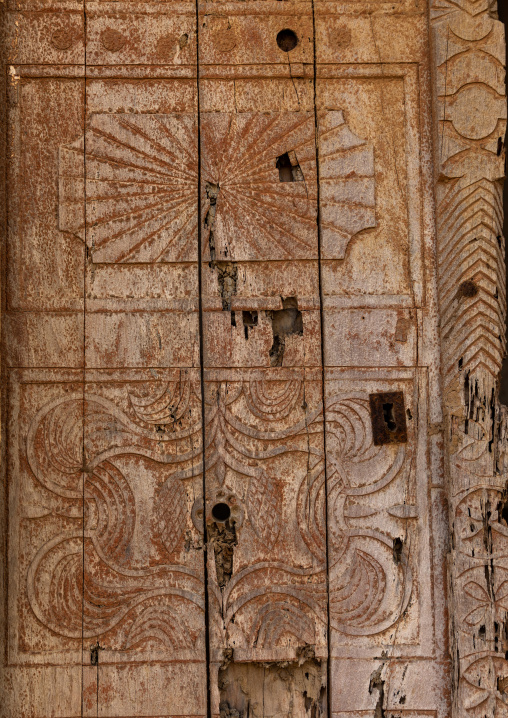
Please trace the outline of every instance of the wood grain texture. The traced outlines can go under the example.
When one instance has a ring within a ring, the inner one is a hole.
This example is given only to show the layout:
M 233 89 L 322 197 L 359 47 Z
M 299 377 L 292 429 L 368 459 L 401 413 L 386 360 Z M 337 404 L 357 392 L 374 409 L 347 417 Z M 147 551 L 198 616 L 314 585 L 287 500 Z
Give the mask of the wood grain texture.
M 3 257 L 4 477 L 7 491 L 5 616 L 2 718 L 270 718 L 449 717 L 451 693 L 446 594 L 447 517 L 437 333 L 433 147 L 427 7 L 417 0 L 182 2 L 95 2 L 47 4 L 44 0 L 8 0 L 5 21 L 8 92 L 8 225 Z M 447 97 L 446 129 L 468 137 L 474 163 L 451 151 L 438 190 L 441 238 L 449 205 L 452 224 L 488 227 L 480 247 L 491 247 L 498 221 L 477 218 L 469 188 L 477 181 L 484 208 L 499 206 L 498 175 L 464 179 L 490 151 L 499 170 L 498 150 L 483 144 L 494 112 L 502 119 L 500 70 L 486 92 L 464 78 L 474 64 L 460 58 L 438 97 Z M 490 284 L 501 281 L 485 259 L 485 282 L 466 272 L 451 281 L 474 283 L 484 304 L 477 336 L 503 318 Z M 374 438 L 371 395 L 384 395 L 377 421 L 405 423 L 393 440 L 381 444 Z M 492 35 L 471 38 L 481 68 L 493 62 Z M 445 321 L 458 338 L 470 315 L 452 319 L 443 303 Z M 466 127 L 463 106 L 490 110 Z M 477 352 L 469 343 L 463 366 L 473 376 Z M 276 39 L 289 30 L 297 41 L 288 51 Z M 504 348 L 486 349 L 493 373 Z M 459 692 L 476 685 L 474 671 L 464 674 Z M 451 276 L 440 258 L 442 297 Z M 479 596 L 474 574 L 461 594 Z M 502 570 L 495 588 L 503 605 Z M 455 349 L 443 346 L 446 368 Z M 472 306 L 466 283 L 461 306 Z M 436 19 L 437 33 L 450 13 Z

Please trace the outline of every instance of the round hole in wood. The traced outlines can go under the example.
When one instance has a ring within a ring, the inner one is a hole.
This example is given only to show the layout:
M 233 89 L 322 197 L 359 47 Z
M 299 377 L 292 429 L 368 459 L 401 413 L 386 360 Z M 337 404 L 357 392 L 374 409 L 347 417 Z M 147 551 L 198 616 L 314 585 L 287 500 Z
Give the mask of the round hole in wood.
M 225 503 L 221 502 L 214 505 L 212 509 L 212 515 L 215 520 L 221 522 L 225 522 L 230 517 L 231 513 L 230 507 Z
M 278 33 L 277 38 L 277 43 L 279 48 L 285 52 L 289 52 L 295 48 L 298 42 L 298 39 L 296 33 L 290 29 L 283 29 Z

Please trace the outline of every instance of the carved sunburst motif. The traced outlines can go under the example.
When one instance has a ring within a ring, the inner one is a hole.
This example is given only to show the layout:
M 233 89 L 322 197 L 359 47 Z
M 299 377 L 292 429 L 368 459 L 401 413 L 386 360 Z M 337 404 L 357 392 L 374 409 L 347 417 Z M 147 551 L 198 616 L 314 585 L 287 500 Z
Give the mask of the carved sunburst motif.
M 317 257 L 316 129 L 314 112 L 283 112 L 275 113 L 205 114 L 202 119 L 202 174 L 205 185 L 202 192 L 205 238 L 204 252 L 206 259 L 235 260 L 294 259 Z M 321 196 L 321 222 L 325 252 L 328 258 L 343 258 L 350 238 L 362 229 L 375 226 L 374 149 L 350 130 L 341 111 L 328 111 L 319 114 L 319 149 Z M 278 158 L 287 154 L 298 164 L 300 181 L 281 182 L 276 163 Z
M 376 226 L 375 205 L 375 184 L 374 151 L 372 145 L 357 136 L 348 126 L 341 111 L 330 111 L 319 114 L 320 204 L 320 223 L 322 235 L 322 257 L 326 259 L 344 259 L 350 239 L 362 230 Z
M 196 115 L 159 115 L 115 114 L 92 114 L 84 137 L 59 148 L 59 228 L 85 238 L 95 263 L 190 261 L 196 260 L 198 159 Z M 276 113 L 204 113 L 201 117 L 201 151 L 203 243 L 203 259 L 253 260 L 317 258 L 316 130 L 314 112 L 280 112 Z M 318 117 L 323 257 L 344 258 L 350 238 L 363 229 L 375 226 L 374 152 L 372 146 L 352 132 L 340 111 L 325 111 Z M 294 164 L 296 181 L 281 182 L 276 160 L 286 154 Z
M 197 143 L 196 118 L 192 115 L 93 114 L 84 137 L 60 148 L 60 187 L 59 228 L 71 232 L 84 239 L 85 229 L 83 206 L 83 157 L 86 157 L 86 240 L 96 263 L 179 261 L 196 260 L 197 200 Z
M 202 176 L 205 183 L 202 193 L 205 237 L 204 259 L 235 260 L 282 259 L 317 257 L 315 138 L 314 114 L 309 112 L 281 113 L 206 113 L 202 119 Z M 289 152 L 295 152 L 304 181 L 281 183 L 276 165 L 277 158 Z M 217 187 L 216 206 L 206 190 L 209 184 Z

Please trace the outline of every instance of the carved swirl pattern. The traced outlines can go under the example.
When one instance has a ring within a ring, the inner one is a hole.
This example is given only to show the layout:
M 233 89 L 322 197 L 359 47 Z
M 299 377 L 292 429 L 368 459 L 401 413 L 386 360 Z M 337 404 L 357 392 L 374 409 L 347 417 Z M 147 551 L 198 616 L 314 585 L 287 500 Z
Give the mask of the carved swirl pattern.
M 197 645 L 203 620 L 204 591 L 200 551 L 194 564 L 185 561 L 190 547 L 200 546 L 202 500 L 193 494 L 193 481 L 203 475 L 200 412 L 195 410 L 198 392 L 191 381 L 151 382 L 143 394 L 124 395 L 122 407 L 102 394 L 68 395 L 45 405 L 33 418 L 27 438 L 27 458 L 35 478 L 47 492 L 70 502 L 84 519 L 84 529 L 60 533 L 41 545 L 27 574 L 27 598 L 36 617 L 56 634 L 74 638 L 99 638 L 119 650 L 137 650 L 150 645 L 162 650 L 192 651 Z M 224 640 L 253 649 L 285 647 L 289 639 L 316 645 L 325 634 L 327 619 L 325 479 L 322 440 L 322 405 L 302 408 L 304 386 L 300 379 L 211 382 L 206 389 L 206 479 L 211 497 L 227 496 L 237 520 L 237 532 L 250 553 L 238 555 L 231 578 L 221 593 L 217 584 L 212 551 L 208 552 L 211 600 L 216 627 Z M 392 484 L 407 485 L 412 450 L 407 447 L 374 447 L 366 394 L 330 398 L 326 416 L 331 465 L 328 486 L 328 531 L 331 621 L 334 629 L 347 636 L 364 636 L 382 632 L 396 623 L 408 605 L 412 589 L 412 572 L 406 556 L 393 561 L 393 536 L 373 526 L 373 518 L 387 511 L 403 526 L 417 514 L 377 503 L 376 493 Z M 141 520 L 150 520 L 149 548 L 140 562 L 133 547 Z M 157 476 L 148 519 L 138 512 L 147 476 Z M 301 459 L 297 493 L 285 481 L 287 470 Z M 300 555 L 294 556 L 282 548 L 295 533 L 301 538 Z M 295 513 L 287 512 L 292 496 L 296 500 Z M 149 467 L 140 479 L 139 466 Z

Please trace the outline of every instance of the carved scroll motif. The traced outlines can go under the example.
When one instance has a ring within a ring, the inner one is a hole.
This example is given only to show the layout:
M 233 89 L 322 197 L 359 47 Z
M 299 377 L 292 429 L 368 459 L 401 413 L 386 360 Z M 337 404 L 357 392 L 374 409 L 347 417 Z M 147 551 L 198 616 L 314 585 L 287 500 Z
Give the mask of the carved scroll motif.
M 195 566 L 187 560 L 188 552 L 202 547 L 202 498 L 193 496 L 193 479 L 203 474 L 200 413 L 188 411 L 196 397 L 196 387 L 189 381 L 169 382 L 128 397 L 129 410 L 121 409 L 111 398 L 89 393 L 84 404 L 85 431 L 83 467 L 83 395 L 69 395 L 46 404 L 33 418 L 26 442 L 27 458 L 34 476 L 50 497 L 65 498 L 84 519 L 84 531 L 64 532 L 42 543 L 29 568 L 26 580 L 28 602 L 37 619 L 54 633 L 72 638 L 100 636 L 104 645 L 123 652 L 149 645 L 160 651 L 195 651 L 200 645 L 204 586 L 197 553 Z M 237 520 L 236 532 L 244 532 L 250 553 L 235 559 L 231 575 L 221 582 L 216 572 L 212 551 L 208 552 L 211 606 L 221 641 L 251 650 L 284 647 L 290 639 L 315 645 L 326 632 L 326 503 L 322 444 L 323 420 L 321 403 L 302 409 L 303 381 L 296 379 L 285 381 L 258 380 L 208 383 L 206 394 L 207 443 L 205 457 L 210 497 L 226 495 Z M 404 526 L 417 516 L 417 506 L 401 515 L 398 504 L 386 509 L 378 493 L 390 486 L 396 494 L 405 495 L 411 471 L 413 446 L 373 446 L 367 394 L 331 396 L 326 413 L 332 466 L 329 481 L 328 509 L 332 628 L 354 638 L 380 633 L 397 623 L 408 606 L 413 586 L 412 569 L 405 554 L 398 563 L 393 560 L 393 535 L 376 527 L 385 510 Z M 142 518 L 136 508 L 148 475 L 154 479 L 150 544 L 144 564 L 132 552 L 133 537 Z M 304 565 L 276 548 L 288 542 L 288 535 L 299 537 Z M 291 488 L 285 485 L 284 466 L 298 466 L 298 493 L 291 511 Z M 149 469 L 142 480 L 127 456 L 140 458 Z
M 502 182 L 504 174 L 506 117 L 504 29 L 495 14 L 495 4 L 488 0 L 470 1 L 433 0 L 431 7 L 434 61 L 434 87 L 438 140 L 436 148 L 438 263 L 444 402 L 446 425 L 451 532 L 450 573 L 450 650 L 454 663 L 454 717 L 507 716 L 508 698 L 505 681 L 508 674 L 507 647 L 508 530 L 504 508 L 508 475 L 505 463 L 506 412 L 497 401 L 497 384 L 505 349 L 506 286 L 504 256 Z

